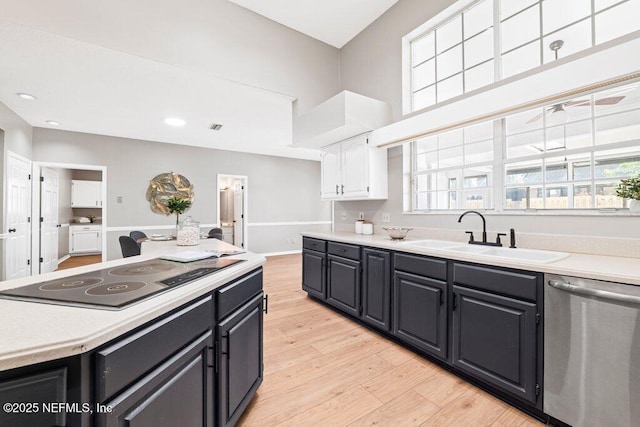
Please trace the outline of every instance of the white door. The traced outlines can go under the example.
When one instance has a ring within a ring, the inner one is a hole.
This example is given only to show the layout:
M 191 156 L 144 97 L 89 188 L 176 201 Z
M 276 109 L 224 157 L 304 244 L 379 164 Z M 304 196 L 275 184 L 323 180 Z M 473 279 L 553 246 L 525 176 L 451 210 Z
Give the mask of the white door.
M 8 236 L 5 247 L 4 272 L 4 279 L 8 280 L 31 275 L 30 256 L 30 225 L 29 221 L 31 205 L 31 187 L 30 183 L 31 161 L 8 152 L 7 161 L 7 220 Z
M 237 181 L 234 185 L 234 223 L 234 245 L 240 247 L 244 247 L 244 237 L 243 233 L 245 216 L 244 211 L 244 194 L 245 188 L 242 181 Z
M 334 144 L 334 145 L 324 148 L 321 154 L 321 198 L 325 200 L 341 198 L 341 193 L 344 187 L 341 187 L 340 176 L 340 144 Z
M 368 147 L 366 134 L 346 141 L 342 142 L 342 173 L 344 188 L 343 198 L 368 196 L 369 190 L 369 183 L 368 179 L 369 175 L 368 166 Z
M 58 232 L 59 228 L 58 219 L 58 173 L 52 169 L 46 168 L 41 168 L 41 191 L 40 214 L 42 218 L 40 225 L 40 255 L 41 259 L 40 264 L 40 273 L 45 273 L 55 271 L 58 266 Z

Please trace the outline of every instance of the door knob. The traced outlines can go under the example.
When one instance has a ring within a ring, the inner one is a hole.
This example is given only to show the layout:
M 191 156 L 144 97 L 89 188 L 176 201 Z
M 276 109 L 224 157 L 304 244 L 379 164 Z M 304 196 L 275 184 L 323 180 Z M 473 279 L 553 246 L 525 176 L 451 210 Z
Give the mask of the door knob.
M 7 231 L 10 233 L 16 232 L 17 231 L 16 228 L 11 228 Z

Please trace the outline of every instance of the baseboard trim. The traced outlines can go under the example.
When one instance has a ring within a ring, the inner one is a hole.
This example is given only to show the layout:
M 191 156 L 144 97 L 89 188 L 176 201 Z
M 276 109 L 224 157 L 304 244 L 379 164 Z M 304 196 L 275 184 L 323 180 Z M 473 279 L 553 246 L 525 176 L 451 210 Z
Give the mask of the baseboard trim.
M 272 256 L 289 255 L 294 254 L 298 254 L 302 252 L 301 250 L 296 250 L 292 251 L 283 251 L 279 252 L 261 253 L 260 255 L 267 257 Z
M 69 254 L 67 254 L 62 257 L 58 259 L 58 265 L 63 262 L 67 260 L 71 257 Z

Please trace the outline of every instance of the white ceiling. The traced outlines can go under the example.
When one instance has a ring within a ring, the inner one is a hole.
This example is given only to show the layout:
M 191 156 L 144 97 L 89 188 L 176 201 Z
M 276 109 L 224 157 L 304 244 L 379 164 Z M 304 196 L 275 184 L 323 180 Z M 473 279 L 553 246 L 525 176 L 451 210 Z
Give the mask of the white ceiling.
M 228 0 L 234 3 L 266 17 L 281 24 L 329 44 L 337 48 L 341 48 L 399 0 L 241 0 Z

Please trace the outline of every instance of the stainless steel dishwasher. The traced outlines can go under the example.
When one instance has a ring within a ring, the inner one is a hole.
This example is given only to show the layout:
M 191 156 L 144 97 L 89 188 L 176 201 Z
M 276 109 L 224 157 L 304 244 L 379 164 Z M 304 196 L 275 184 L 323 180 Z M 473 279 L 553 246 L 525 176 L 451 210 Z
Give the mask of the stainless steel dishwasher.
M 545 275 L 545 286 L 544 412 L 557 419 L 574 426 L 640 426 L 640 286 L 553 275 Z

